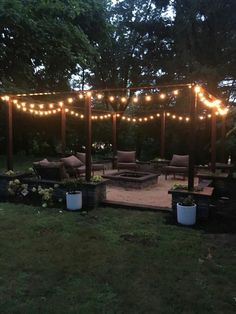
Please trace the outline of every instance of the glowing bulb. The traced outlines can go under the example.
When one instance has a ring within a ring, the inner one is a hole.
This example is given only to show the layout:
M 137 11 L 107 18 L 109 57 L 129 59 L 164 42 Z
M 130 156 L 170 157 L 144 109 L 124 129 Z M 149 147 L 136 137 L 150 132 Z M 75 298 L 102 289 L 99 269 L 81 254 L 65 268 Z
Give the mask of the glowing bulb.
M 103 95 L 101 94 L 97 94 L 97 97 L 100 101 L 103 97 Z
M 160 117 L 160 114 L 158 113 L 155 115 L 158 117 Z
M 79 99 L 83 99 L 84 95 L 83 97 L 83 94 L 79 94 Z
M 150 116 L 151 121 L 153 119 L 155 118 L 152 116 Z
M 176 119 L 176 116 L 174 115 L 171 117 L 174 119 Z
M 170 114 L 168 111 L 166 114 L 169 118 Z
M 194 90 L 197 95 L 201 90 L 201 87 L 197 85 L 197 86 L 194 87 Z
M 53 108 L 55 106 L 53 104 L 49 104 L 49 108 Z
M 166 97 L 166 96 L 163 92 L 161 95 L 160 93 L 160 98 L 163 99 L 167 98 Z
M 34 108 L 36 106 L 34 104 L 30 104 L 30 108 Z
M 25 101 L 24 103 L 23 101 L 21 104 L 22 107 L 25 107 L 26 105 Z
M 4 95 L 4 100 L 8 102 L 10 99 L 10 97 L 6 95 L 5 97 Z
M 179 91 L 178 90 L 175 90 L 174 89 L 173 94 L 177 96 L 179 93 Z
M 92 96 L 92 92 L 87 92 L 87 97 L 91 97 Z
M 15 99 L 13 101 L 14 104 L 17 104 L 18 101 Z
M 147 121 L 148 120 L 147 117 L 144 117 L 144 121 Z
M 39 106 L 40 109 L 43 109 L 44 107 L 43 103 L 42 105 L 41 103 Z
M 148 94 L 145 98 L 146 101 L 151 101 L 151 96 L 149 95 Z
M 182 115 L 181 117 L 180 115 L 179 120 L 182 121 L 183 119 Z
M 123 116 L 122 119 L 123 120 L 125 120 L 127 118 Z
M 139 121 L 142 122 L 144 120 L 141 118 L 139 118 Z
M 83 119 L 84 117 L 83 113 L 82 115 L 81 113 L 80 118 Z
M 72 103 L 73 102 L 73 98 L 69 98 L 67 99 L 68 103 Z
M 133 99 L 133 102 L 136 103 L 138 102 L 138 97 L 136 95 Z
M 69 112 L 69 109 L 67 108 L 66 107 L 65 112 Z
M 131 120 L 128 116 L 127 121 L 131 121 Z
M 115 99 L 114 96 L 110 96 L 109 99 L 112 103 Z
M 136 119 L 134 118 L 131 120 L 134 122 L 136 122 Z
M 207 117 L 210 118 L 211 118 L 211 114 L 208 114 Z
M 125 103 L 127 101 L 126 98 L 127 97 L 121 97 L 121 102 Z
M 199 116 L 199 119 L 202 120 L 205 118 L 203 116 Z
M 60 108 L 61 107 L 64 105 L 62 101 L 60 101 L 59 104 Z
M 186 122 L 187 122 L 191 119 L 188 117 L 185 118 Z
M 221 100 L 217 99 L 213 101 L 213 105 L 217 107 L 221 104 Z
M 116 113 L 116 117 L 120 117 L 120 116 L 119 112 L 117 115 Z

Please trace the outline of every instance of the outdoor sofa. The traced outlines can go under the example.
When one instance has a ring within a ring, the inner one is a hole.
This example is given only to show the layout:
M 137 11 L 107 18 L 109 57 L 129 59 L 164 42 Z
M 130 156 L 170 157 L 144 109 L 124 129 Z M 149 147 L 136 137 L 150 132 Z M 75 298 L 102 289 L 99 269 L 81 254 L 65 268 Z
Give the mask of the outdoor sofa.
M 68 157 L 61 158 L 60 161 L 49 161 L 46 159 L 33 163 L 33 167 L 36 174 L 39 179 L 61 181 L 65 179 L 71 178 L 75 178 L 79 177 L 86 172 L 85 160 L 86 156 L 85 153 L 76 153 L 76 156 L 72 155 Z M 92 168 L 93 176 L 95 171 L 98 171 L 102 170 L 104 175 L 105 169 L 104 164 L 92 163 Z

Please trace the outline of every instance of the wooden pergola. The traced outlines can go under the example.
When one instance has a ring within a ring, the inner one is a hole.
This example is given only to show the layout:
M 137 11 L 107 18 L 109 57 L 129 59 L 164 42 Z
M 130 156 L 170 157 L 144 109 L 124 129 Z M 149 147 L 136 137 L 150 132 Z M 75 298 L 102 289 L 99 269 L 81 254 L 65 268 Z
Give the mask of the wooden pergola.
M 216 107 L 219 106 L 219 100 L 207 92 L 206 92 L 210 100 L 206 100 L 203 96 L 199 96 L 201 92 L 201 88 L 194 84 L 174 84 L 170 85 L 165 85 L 142 87 L 123 89 L 110 89 L 113 93 L 117 91 L 127 92 L 133 90 L 161 90 L 169 88 L 188 88 L 190 97 L 189 112 L 190 139 L 189 144 L 189 162 L 188 185 L 188 190 L 193 190 L 194 184 L 195 147 L 196 130 L 197 122 L 197 110 L 199 98 L 208 103 L 211 110 L 211 168 L 212 172 L 215 172 L 216 158 Z M 85 105 L 84 112 L 86 139 L 86 180 L 91 181 L 91 157 L 92 135 L 92 97 L 93 93 L 97 93 L 108 92 L 108 89 L 104 90 L 92 90 L 82 91 Z M 3 96 L 2 98 L 7 104 L 7 170 L 13 170 L 13 105 L 17 98 L 23 96 L 39 96 L 55 94 L 57 93 L 34 93 L 30 94 L 27 94 Z M 160 143 L 160 154 L 161 158 L 165 158 L 165 141 L 166 119 L 166 109 L 163 109 L 160 116 L 161 118 Z M 66 110 L 64 106 L 61 106 L 60 112 L 61 116 L 61 138 L 62 152 L 65 152 L 66 142 Z M 115 157 L 117 149 L 117 113 L 113 112 L 111 115 L 112 119 L 112 137 L 113 157 Z M 226 128 L 225 123 L 226 117 L 224 113 L 222 120 L 221 144 L 222 150 L 222 156 L 225 156 L 224 149 L 225 144 Z M 73 94 L 77 94 L 80 92 L 67 92 Z

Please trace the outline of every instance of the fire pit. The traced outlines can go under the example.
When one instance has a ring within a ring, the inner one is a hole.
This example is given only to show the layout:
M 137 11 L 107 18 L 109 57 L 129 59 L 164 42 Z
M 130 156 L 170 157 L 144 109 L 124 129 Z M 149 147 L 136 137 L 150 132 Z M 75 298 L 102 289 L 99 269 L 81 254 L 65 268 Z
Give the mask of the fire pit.
M 140 189 L 156 184 L 158 179 L 159 174 L 156 174 L 145 172 L 127 171 L 123 171 L 121 172 L 117 172 L 112 174 L 108 174 L 103 176 L 104 177 L 111 180 L 109 184 L 113 185 L 120 186 L 127 188 Z

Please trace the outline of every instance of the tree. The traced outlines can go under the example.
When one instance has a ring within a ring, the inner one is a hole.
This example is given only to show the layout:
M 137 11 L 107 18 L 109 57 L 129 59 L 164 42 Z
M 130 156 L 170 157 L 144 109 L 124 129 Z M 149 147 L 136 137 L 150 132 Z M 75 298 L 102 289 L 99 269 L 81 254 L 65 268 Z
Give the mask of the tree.
M 53 1 L 39 0 L 4 0 L 0 2 L 0 59 L 1 63 L 0 72 L 1 81 L 0 86 L 1 91 L 12 90 L 44 90 L 53 89 L 57 90 L 70 88 L 69 80 L 72 74 L 77 73 L 77 65 L 89 67 L 96 53 L 96 43 L 106 34 L 105 9 L 106 1 L 90 0 L 57 0 Z

